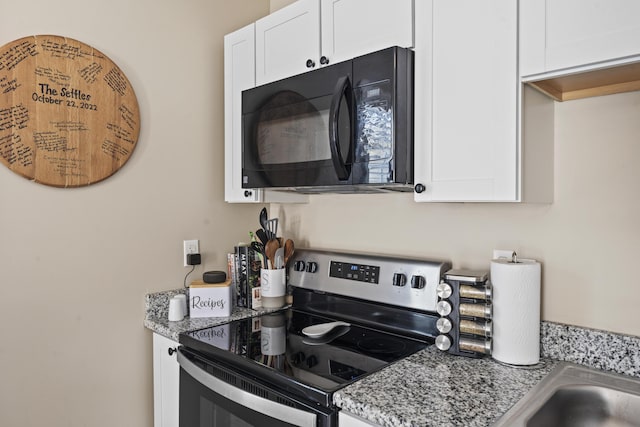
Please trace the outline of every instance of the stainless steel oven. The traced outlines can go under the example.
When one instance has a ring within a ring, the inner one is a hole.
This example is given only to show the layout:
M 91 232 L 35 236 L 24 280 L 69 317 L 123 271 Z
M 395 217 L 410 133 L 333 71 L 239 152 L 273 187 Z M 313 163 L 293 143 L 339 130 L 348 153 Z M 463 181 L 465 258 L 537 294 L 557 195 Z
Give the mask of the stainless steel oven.
M 180 366 L 180 427 L 245 426 L 293 426 L 336 427 L 339 409 L 333 404 L 333 392 L 432 344 L 437 334 L 436 287 L 450 266 L 447 262 L 408 259 L 327 251 L 297 250 L 289 272 L 289 282 L 293 291 L 293 306 L 281 310 L 181 334 L 178 358 Z M 339 320 L 343 322 L 320 337 L 309 333 L 308 327 Z
M 333 411 L 322 407 L 317 407 L 279 392 L 252 376 L 226 367 L 219 363 L 181 346 L 178 352 L 178 360 L 181 367 L 180 378 L 180 409 L 179 418 L 180 426 L 201 427 L 271 427 L 302 426 L 313 427 L 337 425 Z

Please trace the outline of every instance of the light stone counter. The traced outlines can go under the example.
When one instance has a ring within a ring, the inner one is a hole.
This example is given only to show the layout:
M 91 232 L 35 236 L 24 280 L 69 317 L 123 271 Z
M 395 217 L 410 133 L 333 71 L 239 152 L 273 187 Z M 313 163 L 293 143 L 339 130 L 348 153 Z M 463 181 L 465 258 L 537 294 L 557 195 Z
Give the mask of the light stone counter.
M 432 346 L 336 392 L 334 396 L 334 403 L 341 408 L 381 426 L 431 426 L 443 427 L 447 426 L 484 427 L 492 424 L 547 374 L 553 369 L 557 362 L 545 359 L 534 369 L 513 368 L 496 362 L 492 358 L 473 359 L 443 353 Z
M 145 302 L 145 308 L 146 312 L 144 322 L 144 326 L 154 332 L 178 342 L 180 333 L 201 329 L 226 323 L 233 320 L 255 316 L 263 313 L 275 311 L 271 309 L 254 310 L 245 308 L 235 308 L 230 317 L 193 318 L 187 317 L 181 321 L 168 321 L 168 312 L 169 300 L 178 293 L 187 293 L 187 289 L 179 289 L 177 290 L 166 291 L 146 295 Z

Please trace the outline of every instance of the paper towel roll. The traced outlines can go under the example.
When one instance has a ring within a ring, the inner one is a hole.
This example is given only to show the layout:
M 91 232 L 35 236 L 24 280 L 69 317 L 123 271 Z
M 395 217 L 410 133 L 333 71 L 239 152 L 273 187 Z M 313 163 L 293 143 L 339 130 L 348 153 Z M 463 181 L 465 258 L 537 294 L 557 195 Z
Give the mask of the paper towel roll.
M 493 341 L 492 358 L 505 363 L 516 365 L 532 365 L 539 362 L 540 352 L 540 297 L 541 267 L 539 263 L 534 260 L 522 259 L 515 263 L 508 260 L 497 259 L 492 261 L 490 274 L 494 292 L 493 299 Z

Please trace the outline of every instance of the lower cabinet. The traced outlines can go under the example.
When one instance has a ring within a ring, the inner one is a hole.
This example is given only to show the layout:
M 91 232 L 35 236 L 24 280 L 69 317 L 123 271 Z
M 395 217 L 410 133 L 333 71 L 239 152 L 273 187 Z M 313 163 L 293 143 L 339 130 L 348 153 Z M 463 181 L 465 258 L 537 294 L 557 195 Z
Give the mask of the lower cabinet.
M 339 427 L 364 427 L 377 426 L 377 424 L 374 424 L 348 412 L 342 410 L 339 414 Z
M 153 335 L 153 366 L 154 388 L 154 427 L 178 427 L 179 421 L 179 365 L 177 361 L 175 351 L 179 343 L 155 333 Z

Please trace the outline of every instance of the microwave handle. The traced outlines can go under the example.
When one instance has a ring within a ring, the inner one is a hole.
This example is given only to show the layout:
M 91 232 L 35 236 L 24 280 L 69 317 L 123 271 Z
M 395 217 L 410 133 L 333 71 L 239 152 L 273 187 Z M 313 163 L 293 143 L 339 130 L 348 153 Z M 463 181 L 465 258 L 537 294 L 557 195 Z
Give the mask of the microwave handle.
M 329 141 L 331 152 L 332 161 L 339 180 L 347 180 L 350 175 L 350 166 L 352 161 L 352 157 L 354 137 L 353 119 L 354 115 L 353 102 L 353 93 L 350 81 L 348 76 L 342 76 L 338 81 L 331 101 L 329 117 Z M 343 159 L 340 150 L 340 139 L 338 129 L 338 123 L 341 112 L 341 99 L 346 99 L 351 129 L 350 130 L 349 153 L 347 159 Z

